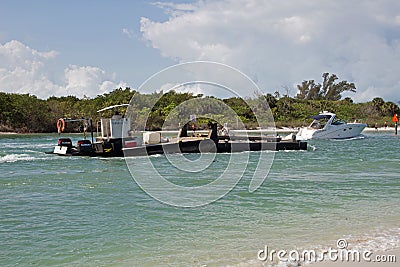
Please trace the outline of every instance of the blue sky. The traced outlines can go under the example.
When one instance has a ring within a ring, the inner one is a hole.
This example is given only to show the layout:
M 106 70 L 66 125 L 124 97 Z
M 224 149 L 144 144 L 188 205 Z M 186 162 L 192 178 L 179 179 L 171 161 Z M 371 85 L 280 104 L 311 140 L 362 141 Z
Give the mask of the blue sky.
M 357 93 L 348 95 L 357 101 L 367 101 L 377 96 L 395 102 L 400 101 L 400 4 L 398 0 L 364 1 L 331 1 L 305 0 L 287 1 L 265 0 L 175 1 L 100 1 L 0 0 L 0 91 L 7 92 L 30 93 L 46 98 L 52 95 L 75 95 L 92 97 L 109 91 L 120 86 L 138 88 L 146 79 L 164 68 L 177 63 L 199 60 L 215 61 L 235 67 L 253 79 L 263 93 L 284 92 L 289 91 L 291 95 L 296 95 L 296 85 L 307 78 L 321 82 L 322 72 L 335 73 L 341 79 L 356 83 Z M 242 94 L 250 93 L 244 88 Z
M 45 0 L 31 1 L 12 0 L 0 2 L 2 13 L 0 17 L 0 43 L 4 44 L 12 40 L 16 40 L 24 45 L 41 52 L 56 51 L 58 56 L 45 64 L 51 64 L 56 71 L 53 75 L 63 71 L 70 64 L 80 66 L 92 66 L 97 67 L 109 73 L 116 73 L 116 82 L 122 81 L 132 88 L 136 88 L 150 75 L 164 67 L 174 64 L 172 60 L 162 57 L 158 51 L 150 46 L 147 41 L 141 38 L 140 29 L 140 19 L 142 15 L 157 20 L 164 20 L 168 18 L 159 7 L 152 5 L 150 1 L 59 1 Z M 124 34 L 123 29 L 129 29 L 131 36 Z M 2 87 L 1 91 L 7 89 Z

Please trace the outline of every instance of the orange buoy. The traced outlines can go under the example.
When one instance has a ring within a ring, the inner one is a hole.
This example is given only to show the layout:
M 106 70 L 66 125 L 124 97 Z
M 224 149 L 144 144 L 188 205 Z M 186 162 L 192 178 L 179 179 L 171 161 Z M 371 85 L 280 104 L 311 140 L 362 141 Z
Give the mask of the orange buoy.
M 65 127 L 65 122 L 63 118 L 59 118 L 61 119 L 58 119 L 57 123 L 57 127 L 58 131 L 59 134 L 64 131 Z
M 393 122 L 397 123 L 399 120 L 397 114 L 394 114 L 394 115 L 392 119 L 392 123 Z

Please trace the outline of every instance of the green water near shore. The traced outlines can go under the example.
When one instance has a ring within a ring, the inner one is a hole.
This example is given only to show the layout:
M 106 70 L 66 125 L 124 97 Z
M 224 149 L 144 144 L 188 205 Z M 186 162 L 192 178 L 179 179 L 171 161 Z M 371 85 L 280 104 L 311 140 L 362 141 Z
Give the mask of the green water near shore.
M 365 139 L 346 141 L 311 141 L 309 151 L 277 152 L 268 178 L 256 192 L 250 193 L 248 188 L 254 167 L 251 160 L 258 152 L 250 153 L 250 165 L 235 188 L 220 200 L 200 208 L 181 208 L 165 205 L 148 196 L 133 180 L 123 158 L 107 158 L 64 157 L 43 154 L 56 143 L 57 135 L 0 135 L 0 266 L 21 265 L 56 266 L 194 266 L 259 265 L 265 263 L 257 261 L 257 252 L 267 244 L 273 249 L 316 248 L 335 246 L 338 238 L 346 238 L 350 245 L 373 249 L 388 249 L 400 246 L 400 172 L 399 139 L 389 133 L 367 133 Z M 157 156 L 152 161 L 156 166 L 160 166 L 183 185 L 191 185 L 199 176 L 182 175 L 172 166 L 168 167 L 168 159 L 164 156 Z M 230 154 L 217 154 L 215 163 L 223 166 Z M 205 171 L 200 174 L 206 182 L 215 179 L 213 171 Z M 196 155 L 187 155 L 188 159 L 196 160 Z M 243 160 L 249 155 L 243 153 Z

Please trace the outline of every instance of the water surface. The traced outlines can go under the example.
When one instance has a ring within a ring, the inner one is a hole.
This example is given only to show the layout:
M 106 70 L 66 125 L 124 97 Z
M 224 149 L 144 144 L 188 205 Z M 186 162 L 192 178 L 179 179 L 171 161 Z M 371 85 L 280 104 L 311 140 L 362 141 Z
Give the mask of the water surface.
M 400 246 L 400 174 L 399 139 L 388 133 L 369 133 L 364 139 L 347 141 L 311 141 L 309 151 L 277 152 L 268 178 L 256 192 L 249 193 L 248 188 L 259 152 L 243 153 L 243 160 L 250 156 L 250 163 L 243 177 L 235 188 L 223 198 L 209 205 L 197 208 L 179 208 L 160 203 L 143 192 L 133 180 L 123 158 L 64 157 L 44 154 L 57 142 L 58 135 L 0 135 L 0 265 L 77 266 L 87 265 L 112 266 L 199 266 L 254 265 L 269 264 L 257 260 L 257 252 L 266 245 L 273 249 L 291 249 L 296 248 L 311 249 L 335 246 L 338 238 L 346 238 L 351 246 L 370 249 L 388 249 Z M 230 154 L 218 154 L 211 167 L 198 174 L 186 175 L 170 165 L 166 156 L 157 156 L 151 159 L 174 183 L 189 186 L 205 184 L 215 179 L 217 169 L 225 167 Z M 187 155 L 188 159 L 196 160 L 197 155 Z M 81 137 L 72 135 L 74 143 Z M 136 167 L 142 166 L 139 159 Z

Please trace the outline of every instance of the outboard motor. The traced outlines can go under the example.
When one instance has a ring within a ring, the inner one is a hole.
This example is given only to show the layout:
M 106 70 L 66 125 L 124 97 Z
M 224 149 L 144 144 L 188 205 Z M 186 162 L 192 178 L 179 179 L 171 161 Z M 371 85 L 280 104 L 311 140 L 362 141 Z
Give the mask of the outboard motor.
M 85 153 L 92 152 L 93 148 L 92 150 L 92 145 L 90 140 L 79 140 L 77 143 L 77 148 L 78 152 L 83 153 Z
M 59 138 L 58 141 L 58 146 L 65 146 L 69 148 L 73 147 L 72 146 L 72 142 L 70 138 Z

